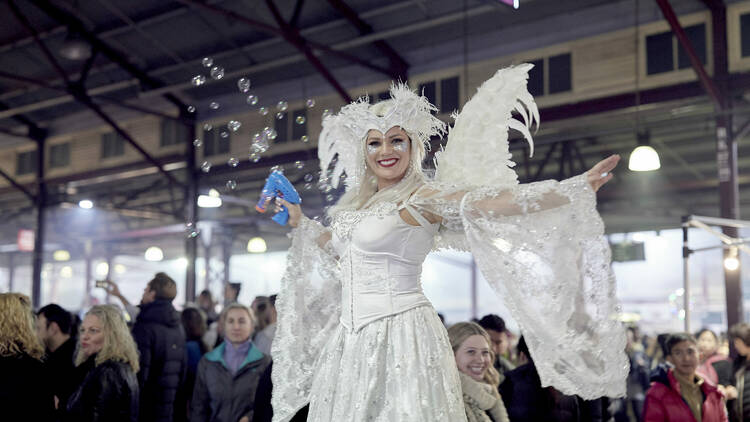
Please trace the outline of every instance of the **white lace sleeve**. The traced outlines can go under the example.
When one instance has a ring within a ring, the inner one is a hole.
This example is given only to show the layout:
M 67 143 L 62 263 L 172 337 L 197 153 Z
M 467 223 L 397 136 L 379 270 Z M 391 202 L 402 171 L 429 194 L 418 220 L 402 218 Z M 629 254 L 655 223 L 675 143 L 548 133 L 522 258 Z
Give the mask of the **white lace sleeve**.
M 273 421 L 288 421 L 308 402 L 314 366 L 322 348 L 339 321 L 341 288 L 337 262 L 330 241 L 319 247 L 319 240 L 327 230 L 319 223 L 303 217 L 298 227 L 291 231 L 292 243 L 287 258 L 286 271 L 282 279 L 276 305 L 278 313 L 277 330 L 271 347 L 274 360 L 272 375 L 273 388 L 272 403 L 274 413 Z
M 584 175 L 560 182 L 552 181 L 501 187 L 482 187 L 468 190 L 437 185 L 426 185 L 409 200 L 416 209 L 442 217 L 444 236 L 458 238 L 462 234 L 464 244 L 473 254 L 481 271 L 498 295 L 503 299 L 522 330 L 544 386 L 553 386 L 566 394 L 576 394 L 585 399 L 624 396 L 628 368 L 623 327 L 612 317 L 616 313 L 615 280 L 610 264 L 610 250 L 604 234 L 603 223 L 596 209 L 596 199 Z M 452 244 L 437 244 L 448 248 Z

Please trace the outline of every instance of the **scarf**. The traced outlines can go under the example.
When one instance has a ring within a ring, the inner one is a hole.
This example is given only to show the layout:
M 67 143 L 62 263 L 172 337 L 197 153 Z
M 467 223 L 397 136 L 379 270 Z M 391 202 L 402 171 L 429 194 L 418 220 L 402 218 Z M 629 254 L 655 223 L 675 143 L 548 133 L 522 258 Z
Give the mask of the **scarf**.
M 494 387 L 488 384 L 481 382 L 475 380 L 466 374 L 459 372 L 464 400 L 466 414 L 468 422 L 510 422 L 502 398 L 493 394 Z

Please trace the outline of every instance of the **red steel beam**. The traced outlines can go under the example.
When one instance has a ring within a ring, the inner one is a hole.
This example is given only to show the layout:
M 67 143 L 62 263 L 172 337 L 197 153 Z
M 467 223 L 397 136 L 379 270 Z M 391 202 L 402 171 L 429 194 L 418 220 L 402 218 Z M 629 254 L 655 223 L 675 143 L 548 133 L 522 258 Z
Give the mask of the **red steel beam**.
M 686 34 L 668 0 L 655 0 L 659 6 L 672 31 L 678 39 L 680 43 L 687 53 L 692 66 L 705 90 L 708 95 L 719 109 L 723 109 L 726 104 L 724 99 L 714 82 L 707 73 L 701 61 Z

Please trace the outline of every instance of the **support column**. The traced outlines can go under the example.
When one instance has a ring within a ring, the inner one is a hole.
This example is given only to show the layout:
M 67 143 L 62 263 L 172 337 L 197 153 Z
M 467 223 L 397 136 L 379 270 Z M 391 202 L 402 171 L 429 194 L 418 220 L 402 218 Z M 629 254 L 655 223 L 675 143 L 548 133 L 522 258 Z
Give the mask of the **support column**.
M 44 169 L 45 159 L 45 145 L 46 133 L 41 131 L 30 135 L 37 145 L 36 177 L 37 183 L 36 206 L 37 220 L 36 224 L 35 241 L 32 260 L 32 304 L 35 309 L 39 308 L 41 304 L 41 276 L 44 252 L 45 234 L 46 230 L 45 223 L 46 189 L 46 184 L 44 180 L 45 173 Z
M 8 256 L 8 292 L 13 292 L 14 290 L 14 282 L 15 264 L 14 260 L 15 254 L 13 253 L 9 253 Z
M 478 319 L 478 312 L 477 289 L 477 266 L 474 258 L 472 257 L 470 265 L 471 265 L 471 319 Z
M 185 224 L 192 224 L 196 231 L 199 217 L 199 212 L 197 204 L 199 178 L 199 174 L 196 168 L 196 152 L 192 142 L 195 137 L 195 125 L 191 118 L 187 127 L 187 139 L 184 141 L 187 149 L 186 160 L 186 167 L 187 177 L 185 191 Z M 188 235 L 185 242 L 185 255 L 187 260 L 185 290 L 187 302 L 195 302 L 196 294 L 196 263 L 198 248 L 198 236 Z M 205 268 L 208 272 L 208 261 Z

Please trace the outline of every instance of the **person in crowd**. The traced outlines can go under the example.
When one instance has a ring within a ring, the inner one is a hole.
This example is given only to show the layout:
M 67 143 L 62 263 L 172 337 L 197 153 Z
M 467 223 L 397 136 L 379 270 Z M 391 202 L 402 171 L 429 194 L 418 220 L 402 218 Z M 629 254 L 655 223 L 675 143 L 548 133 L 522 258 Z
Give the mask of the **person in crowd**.
M 747 384 L 750 380 L 747 375 L 750 373 L 750 366 L 748 363 L 748 356 L 750 356 L 750 323 L 743 322 L 734 325 L 730 327 L 729 336 L 736 351 L 737 355 L 733 363 L 731 384 L 724 389 L 728 400 L 727 405 L 732 422 L 741 422 L 750 421 L 750 388 Z
M 225 285 L 224 296 L 224 302 L 225 306 L 233 303 L 237 302 L 240 294 L 241 288 L 241 283 L 236 282 L 232 282 Z
M 271 346 L 275 335 L 276 329 L 277 315 L 275 306 L 276 294 L 269 297 L 261 296 L 256 297 L 251 307 L 255 313 L 258 324 L 253 339 L 253 341 L 257 348 L 266 355 L 271 355 Z
M 34 318 L 29 297 L 15 293 L 0 294 L 0 377 L 3 381 L 0 386 L 0 419 L 10 421 L 45 421 L 54 420 L 55 400 L 49 376 L 42 363 L 44 348 L 34 332 Z
M 651 378 L 652 384 L 646 395 L 643 416 L 643 422 L 685 422 L 689 421 L 708 422 L 727 422 L 727 417 L 722 393 L 713 385 L 696 373 L 699 363 L 699 354 L 697 342 L 693 336 L 687 333 L 678 333 L 670 336 L 666 343 L 666 359 L 673 367 L 660 366 L 652 374 Z
M 508 359 L 510 355 L 510 341 L 504 320 L 500 316 L 493 314 L 488 314 L 481 318 L 478 323 L 490 336 L 492 346 L 495 356 L 494 367 L 500 375 L 500 384 L 504 380 L 506 372 L 515 369 L 515 365 Z
M 199 361 L 209 350 L 208 346 L 204 343 L 203 338 L 207 329 L 206 324 L 206 320 L 202 310 L 194 308 L 187 308 L 182 311 L 181 315 L 182 325 L 185 331 L 186 339 L 185 348 L 187 356 L 187 361 L 185 381 L 181 387 L 182 393 L 187 398 L 193 397 L 192 396 Z
M 216 307 L 216 303 L 213 298 L 211 291 L 207 289 L 200 292 L 197 303 L 199 309 L 205 313 L 207 326 L 209 326 L 219 319 L 215 309 Z
M 271 361 L 259 379 L 258 385 L 255 397 L 254 412 L 252 422 L 272 422 L 274 413 L 271 401 L 273 389 L 272 377 L 273 361 Z M 288 422 L 304 422 L 308 420 L 309 404 L 305 404 Z
M 138 353 L 133 339 L 120 309 L 113 305 L 96 305 L 87 312 L 81 325 L 79 336 L 79 349 L 76 359 L 77 378 L 81 381 L 68 400 L 64 414 L 64 422 L 136 422 L 138 418 L 139 388 L 136 374 L 139 370 Z
M 654 340 L 652 337 L 651 341 L 646 350 L 646 354 L 650 362 L 650 370 L 652 371 L 662 364 L 666 363 L 666 342 L 671 335 L 667 333 L 660 333 Z
M 50 304 L 43 307 L 37 312 L 36 327 L 37 336 L 44 345 L 46 350 L 45 369 L 53 386 L 53 390 L 60 407 L 64 406 L 74 387 L 72 381 L 75 367 L 74 363 L 76 346 L 76 339 L 73 331 L 78 329 L 74 325 L 74 316 L 57 304 Z
M 130 302 L 122 293 L 119 288 L 118 284 L 111 280 L 104 280 L 104 288 L 108 294 L 115 297 L 119 299 L 123 305 L 128 315 L 130 321 L 135 320 L 140 311 L 139 307 L 132 304 Z
M 508 415 L 503 402 L 498 392 L 499 380 L 499 374 L 492 365 L 495 359 L 494 353 L 490 346 L 491 339 L 487 332 L 479 325 L 473 322 L 461 322 L 448 327 L 448 335 L 455 358 L 460 377 L 466 414 L 468 422 L 509 422 Z
M 719 387 L 720 391 L 724 392 L 726 386 L 731 385 L 732 365 L 727 356 L 718 353 L 719 345 L 719 338 L 713 331 L 707 328 L 702 328 L 696 335 L 697 343 L 700 356 L 700 363 L 696 372 L 704 379 Z
M 132 330 L 140 356 L 140 370 L 138 377 L 141 395 L 140 403 L 139 420 L 145 422 L 172 422 L 176 401 L 177 391 L 183 380 L 187 357 L 185 350 L 185 335 L 180 324 L 180 316 L 171 303 L 177 295 L 176 283 L 164 273 L 159 272 L 146 286 L 141 300 L 139 312 Z
M 234 302 L 223 309 L 220 320 L 224 327 L 225 341 L 218 347 L 204 356 L 199 363 L 195 385 L 190 407 L 190 422 L 249 422 L 253 420 L 254 410 L 254 400 L 260 377 L 270 362 L 270 357 L 266 356 L 253 345 L 251 338 L 254 327 L 254 318 L 250 308 Z
M 519 365 L 514 369 L 506 373 L 506 377 L 499 390 L 505 404 L 510 420 L 514 422 L 534 422 L 538 421 L 561 422 L 578 422 L 583 420 L 578 397 L 565 395 L 551 387 L 543 388 L 538 373 L 523 336 L 522 336 L 517 344 L 518 361 Z
M 637 422 L 641 421 L 642 417 L 645 394 L 650 386 L 649 371 L 649 361 L 644 348 L 640 341 L 637 328 L 630 326 L 626 332 L 627 337 L 626 350 L 630 364 L 630 369 L 627 380 L 627 396 L 617 401 L 618 408 L 615 417 L 616 422 L 626 422 L 631 420 L 628 415 L 632 414 Z

